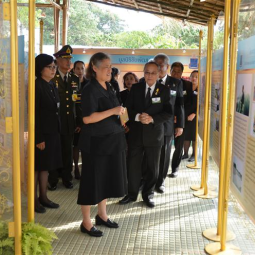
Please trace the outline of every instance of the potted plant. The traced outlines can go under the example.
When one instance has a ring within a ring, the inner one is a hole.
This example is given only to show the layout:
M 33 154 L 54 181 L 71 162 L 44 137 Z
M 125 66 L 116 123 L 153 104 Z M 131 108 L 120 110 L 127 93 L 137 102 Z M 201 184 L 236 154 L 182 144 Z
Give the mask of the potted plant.
M 45 255 L 52 255 L 52 241 L 57 238 L 54 232 L 48 229 L 37 223 L 30 222 L 28 223 L 22 223 L 22 253 L 25 255 L 40 255 L 38 254 Z M 6 222 L 0 222 L 0 255 L 10 255 L 14 254 L 14 238 L 8 237 L 8 228 Z

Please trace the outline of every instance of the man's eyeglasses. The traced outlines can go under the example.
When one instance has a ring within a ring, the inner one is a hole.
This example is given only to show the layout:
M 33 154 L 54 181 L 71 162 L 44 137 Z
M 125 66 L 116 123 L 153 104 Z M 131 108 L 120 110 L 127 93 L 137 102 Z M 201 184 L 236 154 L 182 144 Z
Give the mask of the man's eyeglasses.
M 48 65 L 50 66 L 47 66 L 45 67 L 51 70 L 56 70 L 57 66 L 53 65 L 55 66 Z

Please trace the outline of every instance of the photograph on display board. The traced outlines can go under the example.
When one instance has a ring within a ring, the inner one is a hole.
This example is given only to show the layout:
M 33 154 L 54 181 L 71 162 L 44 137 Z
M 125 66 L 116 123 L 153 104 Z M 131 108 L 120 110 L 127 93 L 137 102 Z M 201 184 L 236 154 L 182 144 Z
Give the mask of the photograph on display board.
M 233 169 L 232 180 L 235 186 L 240 193 L 242 193 L 243 187 L 243 176 L 244 162 L 239 159 L 235 154 L 233 157 Z
M 250 100 L 251 89 L 252 81 L 252 74 L 239 74 L 237 80 L 236 102 L 236 112 L 237 112 L 244 115 L 249 116 Z
M 252 104 L 252 109 L 250 123 L 250 135 L 254 137 L 255 137 L 255 103 Z
M 219 111 L 220 107 L 220 84 L 218 83 L 216 83 L 214 87 L 214 111 L 217 112 Z
M 204 103 L 205 94 L 205 90 L 206 76 L 207 75 L 203 74 L 201 80 L 201 103 Z

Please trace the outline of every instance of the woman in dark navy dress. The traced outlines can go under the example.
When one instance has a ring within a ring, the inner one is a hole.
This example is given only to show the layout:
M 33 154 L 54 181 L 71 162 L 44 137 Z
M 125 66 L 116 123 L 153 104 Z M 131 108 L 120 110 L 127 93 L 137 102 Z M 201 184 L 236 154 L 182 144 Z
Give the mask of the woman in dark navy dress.
M 193 151 L 192 149 L 192 154 L 188 160 L 189 162 L 193 162 L 194 160 L 195 146 L 196 146 L 195 142 L 196 138 L 196 123 L 197 103 L 197 96 L 198 90 L 197 92 L 198 80 L 198 72 L 199 71 L 195 70 L 190 74 L 190 80 L 192 83 L 192 97 L 190 103 L 185 109 L 185 111 L 187 118 L 185 121 L 185 128 L 184 132 L 185 136 L 184 147 L 184 152 L 183 159 L 188 158 L 188 153 L 191 142 L 192 140 L 192 145 Z
M 73 144 L 73 161 L 75 168 L 74 172 L 75 178 L 76 179 L 80 180 L 80 172 L 78 164 L 79 160 L 79 151 L 78 144 L 79 136 L 82 124 L 82 120 L 80 119 L 81 115 L 81 107 L 80 103 L 76 103 L 75 107 L 76 109 L 76 124 L 77 126 L 75 130 Z M 85 65 L 83 61 L 78 60 L 78 61 L 75 62 L 73 68 L 73 73 L 79 77 L 80 81 L 80 87 L 79 92 L 80 94 L 82 90 L 85 85 L 88 81 L 85 77 Z
M 96 53 L 91 57 L 87 71 L 87 78 L 90 80 L 84 88 L 82 92 L 82 107 L 83 125 L 80 135 L 79 144 L 82 154 L 82 171 L 78 199 L 77 203 L 81 205 L 83 220 L 80 227 L 81 232 L 98 237 L 104 235 L 101 231 L 94 227 L 90 218 L 90 211 L 91 205 L 98 204 L 98 212 L 95 219 L 97 225 L 104 225 L 110 228 L 117 228 L 118 224 L 110 220 L 107 215 L 106 208 L 106 204 L 107 198 L 121 197 L 127 193 L 126 158 L 125 152 L 126 148 L 124 129 L 121 125 L 119 116 L 125 113 L 125 108 L 120 106 L 114 89 L 108 82 L 111 75 L 111 62 L 109 56 L 103 53 Z
M 53 57 L 46 54 L 40 54 L 35 58 L 36 76 L 37 78 L 35 82 L 35 211 L 38 213 L 45 213 L 45 207 L 52 208 L 58 208 L 59 205 L 49 200 L 47 195 L 48 171 L 54 170 L 62 167 L 61 145 L 60 138 L 59 100 L 58 91 L 54 84 L 50 80 L 55 76 L 56 68 Z M 37 195 L 37 188 L 39 182 L 39 199 Z
M 126 101 L 132 86 L 134 83 L 138 83 L 139 81 L 138 77 L 132 72 L 127 72 L 123 77 L 123 82 L 125 90 L 121 91 L 120 94 L 121 100 L 124 107 L 126 102 Z

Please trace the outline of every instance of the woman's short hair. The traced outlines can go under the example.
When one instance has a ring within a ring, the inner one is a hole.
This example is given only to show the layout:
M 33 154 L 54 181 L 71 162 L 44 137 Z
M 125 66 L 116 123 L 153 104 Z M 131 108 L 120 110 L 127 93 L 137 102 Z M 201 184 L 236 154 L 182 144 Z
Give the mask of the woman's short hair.
M 77 60 L 79 61 L 75 61 L 73 67 L 73 69 L 75 69 L 77 64 L 81 63 L 82 64 L 85 66 L 85 63 L 83 61 Z
M 54 62 L 54 58 L 52 56 L 45 54 L 39 54 L 35 59 L 35 74 L 37 78 L 41 77 L 41 73 L 44 68 L 49 65 L 53 62 Z
M 118 68 L 114 67 L 112 67 L 112 72 L 111 73 L 112 77 L 116 77 L 115 76 L 120 74 L 120 70 Z
M 94 70 L 93 71 L 93 66 L 99 67 L 99 66 L 103 60 L 108 59 L 110 59 L 109 55 L 106 54 L 102 52 L 97 52 L 99 53 L 95 53 L 90 59 L 86 74 L 86 78 L 90 80 L 93 78 L 96 78 L 96 74 Z
M 127 72 L 123 77 L 123 82 L 124 88 L 127 88 L 125 84 L 125 79 L 126 79 L 128 75 L 132 75 L 134 78 L 137 84 L 139 81 L 139 80 L 135 73 L 131 72 Z
M 193 70 L 190 74 L 190 78 L 192 74 L 197 73 L 198 73 L 198 70 Z
M 182 70 L 183 72 L 184 68 L 184 67 L 182 63 L 180 62 L 174 62 L 171 66 L 171 70 L 175 67 L 180 67 Z

